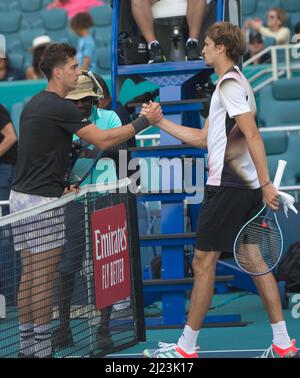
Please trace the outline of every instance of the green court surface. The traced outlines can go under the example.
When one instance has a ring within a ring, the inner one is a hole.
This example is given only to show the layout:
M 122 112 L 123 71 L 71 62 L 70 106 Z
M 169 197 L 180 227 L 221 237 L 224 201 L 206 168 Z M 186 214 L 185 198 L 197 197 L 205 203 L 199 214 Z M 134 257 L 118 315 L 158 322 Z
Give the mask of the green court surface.
M 248 358 L 261 355 L 264 350 L 269 347 L 272 341 L 272 335 L 271 328 L 259 297 L 257 295 L 239 292 L 213 296 L 212 307 L 208 315 L 240 314 L 242 323 L 247 325 L 234 327 L 224 326 L 206 327 L 201 330 L 198 340 L 200 347 L 200 357 L 207 358 Z M 109 358 L 143 358 L 143 349 L 156 349 L 159 341 L 176 343 L 181 333 L 182 328 L 171 329 L 161 328 L 159 329 L 147 329 L 146 336 L 147 340 L 132 347 L 105 356 Z M 84 318 L 71 321 L 72 331 L 76 345 L 73 349 L 67 348 L 55 353 L 55 358 L 78 358 L 89 357 L 91 341 L 95 339 L 95 327 L 91 327 L 89 332 L 87 322 Z M 18 352 L 18 337 L 15 332 L 17 325 L 15 316 L 16 310 L 8 311 L 8 324 L 0 323 L 0 330 L 5 328 L 5 336 L 0 342 L 2 352 L 9 351 L 10 357 L 16 357 Z M 300 346 L 300 309 L 296 307 L 297 303 L 292 303 L 293 294 L 289 294 L 290 300 L 289 308 L 283 311 L 287 323 L 287 327 L 291 338 L 297 339 Z M 112 335 L 116 346 L 133 337 L 132 329 L 122 333 L 122 338 L 119 329 L 112 327 Z M 145 315 L 149 313 L 148 309 L 145 309 Z M 53 326 L 57 325 L 55 319 Z M 9 320 L 11 316 L 13 320 Z M 293 306 L 294 310 L 292 315 Z
M 231 314 L 235 313 L 240 314 L 242 322 L 249 322 L 248 325 L 240 327 L 225 327 L 203 328 L 200 332 L 198 340 L 200 347 L 200 357 L 209 358 L 237 358 L 241 357 L 245 358 L 258 356 L 267 348 L 272 344 L 272 331 L 258 294 L 247 294 L 237 298 L 237 294 L 231 294 L 215 295 L 213 299 L 212 306 L 219 307 L 209 311 L 208 315 L 212 315 Z M 158 341 L 176 343 L 181 333 L 181 329 L 161 329 L 157 330 L 147 330 L 147 341 L 135 346 L 107 356 L 119 358 L 133 357 L 140 358 L 144 349 L 153 348 L 157 348 Z M 291 338 L 298 340 L 297 346 L 300 347 L 300 312 L 298 309 L 298 320 L 292 316 L 292 308 L 296 304 L 291 302 L 291 298 L 293 294 L 290 294 L 290 301 L 289 309 L 284 310 L 284 314 L 287 324 L 288 331 Z M 237 299 L 231 301 L 232 297 Z

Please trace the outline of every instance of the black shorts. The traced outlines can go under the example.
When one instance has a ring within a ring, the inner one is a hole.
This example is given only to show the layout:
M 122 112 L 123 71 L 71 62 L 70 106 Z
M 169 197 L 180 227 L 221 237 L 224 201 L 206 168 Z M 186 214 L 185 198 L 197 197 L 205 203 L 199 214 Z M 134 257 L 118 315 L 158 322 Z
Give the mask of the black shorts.
M 243 189 L 228 187 L 207 185 L 205 189 L 204 198 L 198 219 L 196 235 L 196 249 L 203 251 L 209 251 L 232 252 L 235 239 L 240 229 L 244 224 L 248 220 L 258 212 L 263 206 L 261 189 Z

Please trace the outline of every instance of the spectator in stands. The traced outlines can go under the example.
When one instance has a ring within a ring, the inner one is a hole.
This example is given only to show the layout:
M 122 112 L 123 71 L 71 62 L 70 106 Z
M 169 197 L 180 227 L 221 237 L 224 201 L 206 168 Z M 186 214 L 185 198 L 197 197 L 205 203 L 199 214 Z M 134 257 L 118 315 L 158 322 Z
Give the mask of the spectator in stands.
M 53 3 L 49 4 L 46 8 L 50 10 L 50 9 L 57 8 L 64 9 L 67 13 L 69 18 L 70 18 L 74 17 L 77 13 L 90 11 L 89 10 L 90 8 L 96 6 L 100 6 L 104 5 L 104 2 L 99 0 L 54 0 Z
M 85 251 L 85 228 L 74 224 L 74 218 L 66 213 L 66 238 L 67 242 L 64 248 L 61 261 L 59 265 L 59 284 L 58 307 L 60 324 L 53 334 L 52 339 L 52 348 L 57 349 L 72 346 L 74 342 L 70 325 L 70 317 L 71 301 L 75 283 L 75 274 L 81 269 Z M 116 111 L 111 110 L 111 97 L 107 86 L 104 80 L 101 76 L 94 74 L 101 88 L 97 87 L 93 80 L 88 76 L 86 71 L 82 71 L 82 75 L 79 78 L 76 88 L 69 93 L 66 98 L 70 100 L 77 106 L 81 113 L 85 123 L 87 118 L 95 123 L 97 127 L 103 130 L 120 127 L 124 124 L 128 124 L 131 120 L 129 115 L 120 103 Z M 96 348 L 99 349 L 107 348 L 112 345 L 111 335 L 109 329 L 109 323 L 112 310 L 112 305 L 101 310 L 101 316 L 100 325 L 97 330 L 96 339 Z M 120 148 L 126 148 L 126 145 L 115 146 L 114 150 L 106 151 L 101 157 L 109 157 L 118 161 L 118 152 Z M 84 208 L 78 205 L 77 216 L 82 210 L 84 215 Z M 76 235 L 76 240 L 74 244 L 74 235 Z M 110 164 L 109 169 L 114 169 Z M 91 151 L 91 159 L 93 155 L 93 151 Z M 70 219 L 68 228 L 68 219 Z
M 131 0 L 131 4 L 132 14 L 140 30 L 147 42 L 150 54 L 150 58 L 149 63 L 158 63 L 166 60 L 163 53 L 161 46 L 155 35 L 154 28 L 154 24 L 152 12 L 152 5 L 159 0 Z M 188 0 L 187 15 L 187 20 L 189 28 L 189 37 L 186 43 L 186 60 L 195 60 L 200 59 L 200 51 L 198 45 L 198 40 L 205 15 L 206 9 L 206 4 L 210 2 L 209 0 Z
M 0 103 L 0 201 L 4 201 L 8 200 L 11 188 L 12 182 L 15 176 L 15 168 L 17 157 L 17 138 L 16 133 L 9 114 L 5 107 Z M 8 206 L 3 208 L 2 215 L 8 214 Z
M 0 58 L 0 81 L 7 81 L 24 80 L 25 76 L 24 72 L 19 69 L 15 68 L 12 68 L 10 64 L 9 58 Z
M 268 11 L 267 16 L 267 27 L 265 27 L 260 19 L 256 19 L 252 20 L 251 19 L 247 20 L 244 27 L 247 31 L 250 27 L 255 31 L 261 32 L 262 36 L 275 38 L 277 45 L 289 44 L 291 40 L 291 34 L 290 29 L 284 26 L 286 18 L 286 14 L 284 10 L 280 8 L 273 8 Z
M 91 15 L 87 12 L 83 12 L 75 15 L 71 20 L 70 25 L 73 31 L 80 37 L 78 42 L 77 53 L 77 57 L 81 70 L 90 70 L 94 71 L 96 67 L 96 49 L 94 40 L 89 31 L 90 27 L 93 26 L 93 20 Z
M 5 107 L 0 103 L 0 201 L 8 201 L 11 189 L 12 182 L 15 176 L 15 169 L 17 157 L 17 138 L 15 130 L 9 114 Z M 17 255 L 14 250 L 11 238 L 8 238 L 8 231 L 11 236 L 11 228 L 1 227 L 0 234 L 0 292 L 6 296 L 6 301 L 9 301 L 10 294 L 15 290 L 15 286 L 13 289 L 11 282 L 13 268 L 12 263 L 18 261 Z M 1 210 L 0 216 L 8 215 L 9 211 L 9 205 L 0 206 Z M 17 275 L 13 278 L 17 279 Z
M 245 62 L 260 52 L 265 48 L 265 45 L 262 36 L 259 32 L 252 32 L 249 37 L 249 42 L 247 48 L 247 50 L 243 58 Z M 252 64 L 257 64 L 270 63 L 271 59 L 270 53 L 265 53 L 254 61 Z
M 294 31 L 295 29 L 295 34 L 300 34 L 300 20 L 295 26 Z
M 44 79 L 44 76 L 39 66 L 41 57 L 43 52 L 44 52 L 45 48 L 51 44 L 51 40 L 49 36 L 44 35 L 42 36 L 36 37 L 33 41 L 32 46 L 30 49 L 33 55 L 32 66 L 28 67 L 26 71 L 26 78 L 29 80 L 35 80 Z

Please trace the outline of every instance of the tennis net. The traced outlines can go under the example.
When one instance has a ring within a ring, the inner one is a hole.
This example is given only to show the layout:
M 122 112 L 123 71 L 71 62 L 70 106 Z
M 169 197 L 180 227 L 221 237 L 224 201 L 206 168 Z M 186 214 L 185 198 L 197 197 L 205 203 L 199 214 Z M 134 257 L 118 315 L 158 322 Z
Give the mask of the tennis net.
M 130 182 L 127 178 L 117 182 L 104 185 L 91 185 L 83 187 L 79 194 L 69 194 L 45 204 L 28 209 L 0 218 L 0 246 L 1 250 L 0 291 L 0 357 L 10 358 L 20 356 L 19 351 L 41 357 L 48 355 L 50 347 L 54 358 L 80 357 L 101 357 L 145 340 L 145 328 L 143 312 L 142 281 L 141 277 L 138 228 L 135 196 L 127 188 Z

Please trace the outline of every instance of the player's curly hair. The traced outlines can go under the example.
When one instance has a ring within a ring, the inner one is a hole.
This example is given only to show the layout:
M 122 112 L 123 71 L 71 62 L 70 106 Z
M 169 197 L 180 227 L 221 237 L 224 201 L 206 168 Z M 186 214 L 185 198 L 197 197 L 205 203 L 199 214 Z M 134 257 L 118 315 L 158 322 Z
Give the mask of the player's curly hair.
M 244 54 L 246 49 L 246 44 L 245 37 L 241 29 L 237 26 L 229 22 L 218 22 L 210 26 L 206 33 L 207 37 L 214 41 L 215 45 L 223 45 L 226 49 L 226 55 L 236 64 L 238 64 L 240 59 Z

